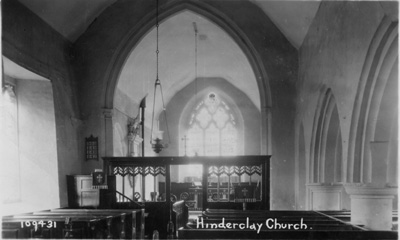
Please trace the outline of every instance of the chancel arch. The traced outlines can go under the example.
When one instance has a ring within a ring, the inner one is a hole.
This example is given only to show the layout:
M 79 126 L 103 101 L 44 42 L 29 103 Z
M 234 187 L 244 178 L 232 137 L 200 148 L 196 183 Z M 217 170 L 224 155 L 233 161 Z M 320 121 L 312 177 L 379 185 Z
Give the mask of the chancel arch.
M 190 12 L 208 20 L 221 29 L 229 38 L 229 42 L 233 42 L 247 61 L 235 70 L 245 67 L 251 70 L 253 76 L 240 79 L 244 83 L 255 83 L 256 90 L 246 94 L 252 97 L 258 96 L 259 100 L 253 104 L 260 108 L 261 115 L 260 119 L 261 129 L 257 134 L 260 138 L 261 154 L 276 154 L 276 158 L 287 161 L 273 161 L 274 168 L 291 168 L 291 151 L 277 151 L 281 148 L 291 149 L 294 141 L 282 140 L 293 134 L 292 116 L 294 112 L 294 105 L 291 99 L 294 93 L 293 84 L 297 76 L 298 53 L 264 12 L 254 4 L 248 1 L 229 2 L 222 4 L 212 1 L 160 1 L 160 31 L 164 31 L 163 24 L 184 12 Z M 143 83 L 136 84 L 131 88 L 125 88 L 134 99 L 131 106 L 118 106 L 116 101 L 122 101 L 128 94 L 119 94 L 124 69 L 128 66 L 129 56 L 138 50 L 140 42 L 155 28 L 155 1 L 118 1 L 108 7 L 74 44 L 74 48 L 79 54 L 76 60 L 76 75 L 87 80 L 82 82 L 80 108 L 86 124 L 91 127 L 83 130 L 82 135 L 96 134 L 100 136 L 100 155 L 113 156 L 114 144 L 118 144 L 124 139 L 115 139 L 113 121 L 126 114 L 121 126 L 127 126 L 128 118 L 136 117 L 139 103 L 147 92 L 133 92 L 143 88 Z M 293 186 L 289 177 L 293 173 L 273 171 L 274 179 L 280 179 L 270 184 L 277 186 L 271 191 L 276 191 L 275 196 L 280 196 L 285 200 L 272 203 L 273 207 L 293 206 Z M 148 78 L 149 90 L 152 90 L 155 78 L 155 64 L 148 63 L 149 70 L 145 70 L 134 78 L 127 77 L 126 81 L 143 81 L 145 73 L 152 76 Z M 163 84 L 170 79 L 178 81 L 171 89 L 163 85 L 165 91 L 173 95 L 172 89 L 178 91 L 186 84 L 178 84 L 184 78 L 175 78 L 171 75 L 164 75 L 160 73 L 160 78 Z M 146 156 L 154 155 L 149 143 L 150 127 L 146 125 L 144 142 Z M 86 162 L 82 164 L 83 172 L 102 167 L 101 161 L 97 162 Z M 164 55 L 166 48 L 160 47 L 160 64 L 171 63 L 172 55 Z M 194 52 L 194 35 L 192 27 L 192 20 L 186 23 L 190 31 L 191 48 L 186 53 Z M 229 81 L 233 80 L 228 75 L 201 76 L 201 61 L 199 56 L 199 77 L 220 77 Z M 191 67 L 182 72 L 194 72 L 194 58 L 188 58 Z M 291 190 L 284 192 L 280 191 L 278 185 L 289 186 Z M 155 62 L 155 48 L 149 48 L 149 54 Z M 175 63 L 169 69 L 171 74 L 181 64 Z M 145 114 L 151 113 L 151 103 L 147 102 Z M 210 45 L 199 42 L 199 54 L 202 54 L 201 47 Z M 148 43 L 155 44 L 155 35 Z M 208 64 L 214 63 L 215 67 L 221 63 L 209 61 Z M 160 45 L 162 40 L 166 35 L 160 34 Z M 254 31 L 253 26 L 257 26 L 261 31 Z M 151 117 L 147 115 L 145 122 L 150 121 Z M 273 144 L 272 135 L 278 138 Z M 187 75 L 188 79 L 193 80 L 194 76 Z M 271 104 L 274 93 L 275 105 Z M 199 24 L 199 38 L 202 31 Z M 177 43 L 185 38 L 179 37 Z M 149 93 L 146 99 L 152 99 Z M 104 112 L 104 118 L 98 117 Z M 277 91 L 271 92 L 272 86 Z M 285 127 L 286 122 L 291 128 Z M 281 89 L 286 94 L 280 94 Z M 245 13 L 240 10 L 246 8 Z M 170 100 L 166 96 L 166 103 Z M 211 36 L 205 40 L 210 40 Z
M 237 26 L 235 22 L 227 18 L 217 10 L 205 3 L 194 2 L 190 1 L 184 1 L 179 3 L 171 2 L 160 6 L 160 44 L 162 43 L 162 38 L 169 37 L 169 33 L 164 29 L 162 24 L 168 24 L 168 20 L 187 13 L 195 14 L 200 22 L 202 19 L 208 21 L 222 30 L 236 46 L 248 63 L 240 66 L 246 66 L 253 76 L 246 80 L 247 85 L 237 87 L 246 89 L 249 83 L 256 89 L 254 92 L 245 91 L 250 97 L 256 106 L 262 110 L 263 122 L 261 139 L 264 153 L 271 147 L 269 143 L 270 135 L 268 131 L 270 123 L 269 111 L 271 104 L 268 82 L 268 77 L 258 54 L 245 34 L 242 29 Z M 135 96 L 132 102 L 135 106 L 127 108 L 135 109 L 140 101 L 153 86 L 155 68 L 155 63 L 154 48 L 147 48 L 150 52 L 151 59 L 148 60 L 154 64 L 150 64 L 151 70 L 146 70 L 132 78 L 124 79 L 132 73 L 126 74 L 126 70 L 130 64 L 129 56 L 134 55 L 138 57 L 143 55 L 138 54 L 139 45 L 143 43 L 143 39 L 150 35 L 149 39 L 154 40 L 146 43 L 153 46 L 155 42 L 154 28 L 154 11 L 144 17 L 146 24 L 133 27 L 123 40 L 120 43 L 107 69 L 106 77 L 108 81 L 105 100 L 106 109 L 121 108 L 125 108 L 117 105 L 120 99 L 118 95 L 122 90 L 123 94 L 120 95 L 124 97 L 128 95 Z M 160 45 L 160 69 L 163 72 L 163 64 L 171 59 L 171 57 L 188 54 L 191 56 L 194 47 L 184 52 L 177 51 L 172 55 L 170 54 L 164 55 L 168 48 L 164 48 Z M 172 79 L 177 82 L 169 92 L 166 101 L 177 91 L 183 87 L 190 80 L 194 79 L 182 74 L 180 78 Z M 160 78 L 163 83 L 168 82 L 180 72 L 177 68 L 174 72 L 170 66 L 163 75 L 160 71 Z M 204 73 L 203 77 L 226 77 L 230 82 L 234 77 L 227 75 L 210 75 L 210 68 L 205 67 L 201 69 L 201 63 L 199 58 L 199 75 Z M 130 88 L 128 93 L 123 91 L 124 87 L 123 81 L 132 81 L 138 83 L 134 89 Z M 203 32 L 199 24 L 199 39 L 212 40 L 212 35 L 207 36 L 207 32 Z M 205 62 L 210 65 L 216 64 L 216 60 L 210 56 L 206 57 Z M 199 43 L 199 54 L 201 54 L 201 48 L 213 47 L 214 42 L 209 45 Z M 147 98 L 147 113 L 149 113 L 151 104 L 149 101 L 152 97 L 150 93 Z M 187 28 L 192 28 L 192 20 L 187 22 Z M 135 110 L 127 114 L 131 117 L 136 115 Z M 186 58 L 186 62 L 192 63 L 194 58 L 188 59 Z M 113 127 L 106 123 L 106 130 Z M 193 67 L 189 66 L 189 71 L 194 72 Z M 178 42 L 184 40 L 181 37 Z M 145 139 L 145 143 L 150 141 Z M 186 30 L 183 27 L 181 31 Z M 163 87 L 167 89 L 170 87 Z
M 192 89 L 198 88 L 197 91 L 204 87 L 218 85 L 221 79 L 243 92 L 243 94 L 260 113 L 262 107 L 259 88 L 254 70 L 245 53 L 225 30 L 205 17 L 191 11 L 183 10 L 162 21 L 159 28 L 159 76 L 164 92 L 164 101 L 168 103 L 167 116 L 175 115 L 177 106 L 169 103 L 176 93 L 192 82 Z M 121 122 L 123 115 L 127 118 L 136 116 L 140 100 L 147 94 L 146 101 L 145 128 L 149 130 L 152 116 L 153 97 L 153 90 L 155 78 L 156 59 L 153 52 L 156 47 L 156 39 L 155 29 L 151 29 L 141 40 L 129 56 L 120 74 L 115 94 L 114 109 L 116 109 L 114 119 Z M 154 113 L 159 125 L 165 129 L 162 118 L 160 102 L 156 102 Z M 195 21 L 199 30 L 198 43 L 195 47 L 195 36 L 193 26 Z M 149 135 L 145 136 L 146 154 L 152 154 L 149 148 Z M 173 155 L 180 154 L 167 149 L 162 155 L 168 154 Z M 170 148 L 175 149 L 174 144 L 175 140 L 171 140 Z M 113 144 L 118 144 L 124 139 L 116 139 Z M 256 134 L 256 138 L 259 143 L 263 140 Z M 211 77 L 215 79 L 215 83 L 210 82 Z M 235 99 L 242 101 L 242 96 Z M 167 119 L 170 124 L 175 121 Z M 237 154 L 243 154 L 243 150 Z M 193 90 L 192 95 L 197 90 Z M 170 136 L 179 136 L 170 134 Z

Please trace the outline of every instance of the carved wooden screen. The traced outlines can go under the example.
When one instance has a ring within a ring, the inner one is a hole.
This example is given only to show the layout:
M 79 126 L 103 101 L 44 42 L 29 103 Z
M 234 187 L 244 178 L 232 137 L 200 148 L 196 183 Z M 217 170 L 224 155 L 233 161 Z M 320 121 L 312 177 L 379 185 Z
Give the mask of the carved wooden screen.
M 171 183 L 170 168 L 173 165 L 198 164 L 202 166 L 203 170 L 203 174 L 202 181 L 200 185 L 193 184 L 189 189 L 189 193 L 186 197 L 187 203 L 191 201 L 196 201 L 198 207 L 203 210 L 207 208 L 241 208 L 241 203 L 245 202 L 248 203 L 249 209 L 260 209 L 269 210 L 269 162 L 270 156 L 236 156 L 234 157 L 145 157 L 110 157 L 104 158 L 104 169 L 110 175 L 115 175 L 117 179 L 117 190 L 128 196 L 132 196 L 135 201 L 156 203 L 161 202 L 166 203 L 165 207 L 169 208 L 171 202 L 178 200 L 173 198 L 171 190 L 171 185 L 176 183 Z M 151 194 L 155 192 L 164 194 L 160 196 L 155 196 Z M 189 199 L 192 195 L 190 194 L 197 194 L 197 198 Z M 147 181 L 151 181 L 155 184 L 149 187 Z M 181 194 L 176 196 L 182 200 Z M 140 196 L 136 196 L 135 193 L 140 193 Z M 162 187 L 166 189 L 159 189 Z
M 262 165 L 229 166 L 225 165 L 220 166 L 208 166 L 208 179 L 207 202 L 255 202 L 261 200 L 262 169 Z
M 158 182 L 165 182 L 166 169 L 165 166 L 142 166 L 138 165 L 124 166 L 117 166 L 112 167 L 112 175 L 116 175 L 116 190 L 123 194 L 121 195 L 117 195 L 117 202 L 128 201 L 123 195 L 133 200 L 134 201 L 144 202 L 147 201 L 165 201 L 165 196 L 161 196 L 156 193 L 160 192 L 159 186 Z M 162 190 L 165 192 L 165 189 Z

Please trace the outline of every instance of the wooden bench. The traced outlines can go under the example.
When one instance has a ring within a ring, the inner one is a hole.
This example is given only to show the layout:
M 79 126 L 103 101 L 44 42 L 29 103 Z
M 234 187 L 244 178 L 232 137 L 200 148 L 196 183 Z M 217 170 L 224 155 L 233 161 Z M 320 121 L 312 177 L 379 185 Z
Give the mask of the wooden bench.
M 145 209 L 52 209 L 51 212 L 62 213 L 67 213 L 71 212 L 75 213 L 78 212 L 101 213 L 124 213 L 128 215 L 127 222 L 129 228 L 132 229 L 131 233 L 128 233 L 127 237 L 142 239 L 144 239 L 145 229 Z
M 345 222 L 315 211 L 244 211 L 220 209 L 208 209 L 202 213 L 197 220 L 202 222 L 194 222 L 188 223 L 186 227 L 178 230 L 178 237 L 184 239 L 207 239 L 211 238 L 230 239 L 327 239 L 397 239 L 397 232 L 391 231 L 366 231 L 366 229 Z M 307 226 L 303 228 L 299 228 L 299 222 Z M 251 228 L 251 224 L 255 224 L 255 228 Z M 230 223 L 229 230 L 226 223 Z M 241 230 L 238 224 L 242 224 Z
M 343 240 L 341 239 L 357 240 L 380 239 L 378 240 L 391 239 L 398 239 L 398 235 L 397 232 L 387 231 L 371 231 L 349 230 L 339 230 L 335 229 L 300 231 L 276 230 L 262 231 L 258 233 L 252 230 L 243 230 L 221 229 L 186 229 L 188 228 L 178 230 L 178 238 L 181 239 L 328 239 Z
M 130 239 L 139 237 L 136 231 L 137 227 L 137 223 L 136 218 L 138 210 L 112 210 L 108 211 L 100 210 L 74 209 L 58 209 L 53 210 L 48 210 L 3 217 L 2 228 L 2 237 L 5 238 L 122 238 L 120 239 L 128 238 Z
M 188 207 L 185 202 L 184 200 L 183 200 L 175 202 L 172 206 L 172 217 L 174 225 L 175 225 L 174 234 L 175 238 L 177 235 L 177 231 L 178 229 L 186 227 L 187 223 L 188 223 L 189 215 Z
M 69 217 L 63 216 L 37 216 L 28 214 L 26 215 L 21 215 L 8 217 L 3 217 L 2 222 L 2 237 L 5 238 L 104 238 L 111 234 L 106 231 L 107 227 L 107 218 L 94 218 L 90 216 L 82 216 L 74 218 L 72 227 L 66 222 Z
M 349 222 L 351 222 L 351 212 L 349 211 L 318 211 L 319 214 L 331 217 L 340 221 Z M 393 231 L 397 231 L 398 229 L 398 211 L 396 210 L 392 212 L 392 222 L 393 226 L 392 229 Z M 363 225 L 358 225 L 361 226 Z

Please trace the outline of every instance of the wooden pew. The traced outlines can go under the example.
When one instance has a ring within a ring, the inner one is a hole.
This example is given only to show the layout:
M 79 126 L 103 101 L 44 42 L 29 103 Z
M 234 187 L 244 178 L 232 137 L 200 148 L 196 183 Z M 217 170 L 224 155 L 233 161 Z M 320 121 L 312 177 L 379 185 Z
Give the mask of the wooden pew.
M 137 225 L 136 217 L 138 210 L 112 210 L 108 211 L 100 210 L 74 209 L 56 209 L 54 210 L 49 210 L 3 217 L 3 230 L 2 232 L 3 238 L 122 238 L 120 239 L 128 238 L 130 239 L 142 236 L 136 233 Z
M 3 238 L 68 238 L 68 236 L 72 238 L 105 238 L 109 235 L 105 230 L 107 227 L 107 218 L 94 218 L 90 216 L 82 216 L 74 218 L 72 227 L 66 223 L 67 218 L 64 216 L 37 216 L 30 214 L 25 215 L 11 216 L 2 217 L 2 234 Z
M 207 239 L 211 238 L 230 239 L 332 239 L 397 239 L 397 232 L 391 231 L 366 231 L 366 229 L 336 219 L 314 211 L 243 211 L 220 209 L 210 209 L 203 212 L 197 221 L 201 221 L 202 224 L 194 223 L 188 223 L 187 227 L 178 230 L 178 237 L 184 239 Z M 294 229 L 300 221 L 308 227 Z M 247 227 L 259 223 L 261 228 L 257 229 Z M 235 230 L 231 227 L 227 229 L 227 223 L 236 224 Z M 237 226 L 242 223 L 242 230 Z M 217 225 L 221 223 L 223 218 L 225 224 Z M 267 219 L 271 224 L 267 226 Z M 271 225 L 276 221 L 278 225 Z M 292 228 L 288 229 L 289 224 Z
M 347 210 L 345 211 L 318 211 L 319 214 L 331 217 L 340 221 L 349 222 L 351 222 L 351 212 Z M 397 231 L 398 229 L 398 211 L 396 210 L 395 209 L 392 213 L 392 225 L 393 225 L 392 229 L 393 231 Z M 364 226 L 362 225 L 358 225 L 362 227 Z
M 74 213 L 79 212 L 102 213 L 126 213 L 128 216 L 127 220 L 128 228 L 131 229 L 130 234 L 129 231 L 127 237 L 130 238 L 144 239 L 145 229 L 145 209 L 52 209 L 51 212 L 62 213 L 67 213 L 72 212 Z
M 398 235 L 396 232 L 388 231 L 370 231 L 348 230 L 347 231 L 341 230 L 333 230 L 329 229 L 325 230 L 296 231 L 290 231 L 274 230 L 257 232 L 252 230 L 212 229 L 180 229 L 178 232 L 178 238 L 181 239 L 272 239 L 329 239 L 340 240 L 344 239 L 353 240 L 371 240 L 373 239 L 386 240 L 398 239 Z
M 152 238 L 152 233 L 153 235 L 154 230 L 158 230 L 160 238 L 166 238 L 167 231 L 167 224 L 169 220 L 169 214 L 167 214 L 166 202 L 146 202 L 145 205 L 145 212 L 146 216 L 145 221 L 145 230 L 144 234 L 145 238 Z
M 303 222 L 309 225 L 343 225 L 344 223 L 332 220 L 327 219 L 317 220 L 311 220 L 302 218 Z M 225 218 L 224 218 L 224 222 L 238 223 L 249 222 L 250 224 L 255 223 L 264 222 L 268 219 L 265 218 L 259 219 L 250 218 L 246 219 Z M 274 218 L 267 218 L 270 219 L 276 219 L 280 221 L 278 222 L 285 223 L 290 223 L 294 224 L 299 222 L 299 219 L 292 219 L 286 220 L 288 219 Z M 201 222 L 206 223 L 210 223 L 221 222 L 222 218 L 214 218 L 212 219 L 201 219 Z
M 180 200 L 182 201 L 175 202 L 172 206 L 172 216 L 173 222 L 175 226 L 174 236 L 176 237 L 177 235 L 177 230 L 182 228 L 186 227 L 186 226 L 188 222 L 189 214 L 188 208 L 184 200 Z
M 50 211 L 34 212 L 33 215 L 36 216 L 52 217 L 53 216 L 60 216 L 71 219 L 71 227 L 70 225 L 71 230 L 75 219 L 81 217 L 90 217 L 95 218 L 106 219 L 106 229 L 107 235 L 106 233 L 107 238 L 112 238 L 116 237 L 124 239 L 127 237 L 131 238 L 136 236 L 136 231 L 132 231 L 136 228 L 136 223 L 134 218 L 127 217 L 133 214 L 130 212 L 111 212 L 113 213 L 108 212 L 96 211 L 97 212 L 91 211 L 81 211 L 79 208 L 78 210 L 69 212 L 54 212 Z

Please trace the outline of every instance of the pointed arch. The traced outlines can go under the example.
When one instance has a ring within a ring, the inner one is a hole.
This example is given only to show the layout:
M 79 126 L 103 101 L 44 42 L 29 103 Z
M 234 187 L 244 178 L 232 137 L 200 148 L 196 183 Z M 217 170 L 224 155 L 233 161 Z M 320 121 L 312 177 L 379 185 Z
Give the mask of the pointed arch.
M 269 83 L 269 79 L 262 60 L 252 43 L 246 35 L 237 25 L 232 19 L 228 17 L 222 12 L 208 3 L 201 1 L 196 1 L 187 0 L 181 1 L 165 2 L 161 4 L 160 9 L 159 20 L 161 21 L 183 10 L 189 10 L 205 17 L 219 26 L 237 43 L 247 58 L 254 73 L 257 83 L 260 96 L 261 106 L 261 114 L 262 122 L 261 139 L 262 153 L 267 154 L 271 152 L 271 133 L 270 129 L 271 121 L 270 111 L 272 103 Z M 120 42 L 112 56 L 111 60 L 108 65 L 104 78 L 106 79 L 107 85 L 105 92 L 105 101 L 104 103 L 105 109 L 113 109 L 114 105 L 114 97 L 117 87 L 119 76 L 126 60 L 130 54 L 140 41 L 142 37 L 154 27 L 155 17 L 155 6 L 152 11 L 145 15 Z M 112 124 L 106 124 L 105 129 L 112 129 Z M 112 140 L 106 140 L 106 142 L 112 142 Z
M 320 96 L 314 121 L 311 146 L 310 151 L 309 179 L 310 183 L 325 183 L 341 182 L 342 151 L 342 146 L 339 116 L 334 96 L 330 88 L 323 88 L 322 94 Z
M 393 84 L 397 81 L 392 72 L 398 72 L 398 22 L 393 22 L 387 17 L 385 17 L 378 28 L 370 44 L 361 75 L 357 91 L 352 118 L 349 142 L 349 147 L 347 167 L 347 182 L 364 182 L 368 183 L 373 182 L 373 169 L 387 176 L 387 172 L 391 168 L 387 158 L 381 148 L 386 148 L 393 145 L 393 139 L 397 139 L 397 134 L 395 137 L 388 135 L 382 139 L 375 138 L 377 131 L 383 131 L 376 126 L 382 126 L 386 125 L 389 129 L 385 131 L 389 133 L 398 134 L 393 130 L 398 115 L 394 113 L 393 109 L 397 109 L 397 93 L 392 93 L 390 98 L 383 96 L 386 88 L 393 88 Z M 382 113 L 382 108 L 389 100 L 392 104 L 392 111 L 388 112 Z M 394 116 L 387 119 L 386 124 L 379 124 L 378 118 L 384 114 Z M 380 151 L 375 157 L 381 159 L 372 159 L 372 155 Z M 380 179 L 382 184 L 385 179 Z

